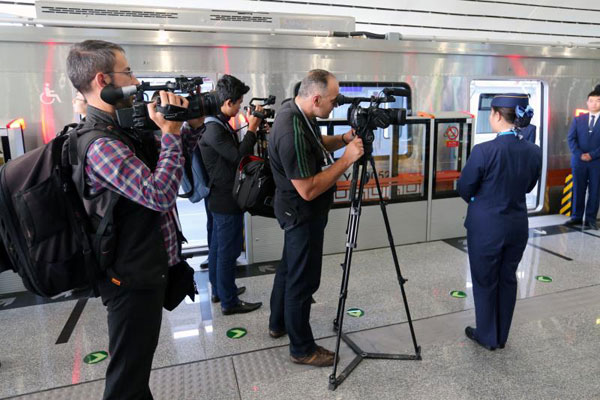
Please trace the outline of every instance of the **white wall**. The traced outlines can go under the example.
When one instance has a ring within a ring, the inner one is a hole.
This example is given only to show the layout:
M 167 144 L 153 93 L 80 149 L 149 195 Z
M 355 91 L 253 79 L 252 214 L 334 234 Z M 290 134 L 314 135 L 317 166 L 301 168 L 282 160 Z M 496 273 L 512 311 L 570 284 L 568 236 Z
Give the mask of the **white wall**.
M 322 0 L 272 0 L 268 1 L 254 0 L 223 0 L 219 1 L 173 0 L 167 2 L 160 0 L 133 1 L 129 0 L 108 0 L 100 3 L 118 5 L 129 5 L 158 7 L 203 8 L 225 10 L 274 12 L 352 16 L 357 20 L 356 29 L 378 33 L 399 32 L 406 36 L 436 36 L 442 38 L 520 42 L 570 43 L 582 45 L 600 45 L 600 2 L 588 0 L 531 0 L 509 1 L 474 0 L 333 0 L 326 2 Z M 32 17 L 33 6 L 21 5 L 0 5 L 0 14 L 12 13 Z M 80 3 L 95 3 L 90 0 L 81 0 Z

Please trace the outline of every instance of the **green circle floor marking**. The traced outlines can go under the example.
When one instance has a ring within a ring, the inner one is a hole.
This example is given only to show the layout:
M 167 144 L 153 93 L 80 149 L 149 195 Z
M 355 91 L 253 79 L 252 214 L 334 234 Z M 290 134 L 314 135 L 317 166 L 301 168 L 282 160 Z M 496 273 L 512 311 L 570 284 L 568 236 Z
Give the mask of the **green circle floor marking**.
M 105 351 L 98 351 L 89 354 L 84 357 L 83 361 L 87 364 L 96 364 L 101 362 L 108 358 L 108 353 Z
M 454 290 L 449 292 L 450 296 L 454 297 L 455 298 L 466 298 L 467 296 L 466 292 Z
M 238 339 L 243 337 L 247 334 L 247 330 L 245 328 L 237 327 L 238 328 L 233 328 L 227 331 L 227 337 L 231 339 Z
M 539 275 L 540 276 L 536 276 L 536 280 L 541 282 L 548 283 L 552 282 L 553 281 L 551 277 L 547 276 L 543 276 Z
M 350 308 L 346 311 L 349 316 L 356 317 L 361 317 L 365 314 L 363 310 L 358 308 Z

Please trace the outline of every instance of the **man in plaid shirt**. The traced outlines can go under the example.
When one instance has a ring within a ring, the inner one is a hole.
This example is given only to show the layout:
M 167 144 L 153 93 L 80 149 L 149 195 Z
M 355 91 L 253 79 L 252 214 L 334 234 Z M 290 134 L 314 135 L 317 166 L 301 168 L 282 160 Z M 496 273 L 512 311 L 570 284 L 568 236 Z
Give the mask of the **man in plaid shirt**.
M 183 146 L 193 148 L 198 142 L 203 120 L 191 120 L 182 128 L 182 122 L 164 120 L 163 114 L 156 112 L 156 103 L 148 104 L 149 116 L 161 130 L 160 138 L 147 140 L 118 126 L 115 109 L 132 104 L 130 99 L 124 99 L 121 104 L 111 105 L 101 99 L 100 92 L 108 85 L 119 87 L 139 84 L 127 62 L 124 50 L 116 44 L 97 40 L 89 40 L 73 45 L 67 60 L 68 75 L 75 88 L 84 95 L 88 103 L 86 125 L 91 124 L 101 135 L 91 141 L 88 148 L 79 151 L 85 151 L 83 198 L 92 221 L 107 212 L 106 204 L 118 194 L 118 199 L 114 205 L 111 232 L 115 244 L 107 252 L 110 256 L 105 275 L 96 283 L 108 312 L 109 348 L 111 359 L 107 370 L 104 399 L 153 399 L 148 384 L 154 354 L 158 341 L 162 316 L 168 268 L 180 262 L 178 224 L 175 206 L 184 164 Z M 187 100 L 172 93 L 160 92 L 161 104 L 188 108 Z

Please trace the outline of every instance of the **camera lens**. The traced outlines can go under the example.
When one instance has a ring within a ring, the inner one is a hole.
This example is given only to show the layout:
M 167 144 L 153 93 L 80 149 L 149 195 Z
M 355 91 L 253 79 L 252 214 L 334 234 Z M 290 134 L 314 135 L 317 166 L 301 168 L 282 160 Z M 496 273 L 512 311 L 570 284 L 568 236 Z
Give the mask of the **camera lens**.
M 214 116 L 218 114 L 219 110 L 219 103 L 216 94 L 212 92 L 202 94 L 198 95 L 199 105 L 200 112 L 202 116 Z

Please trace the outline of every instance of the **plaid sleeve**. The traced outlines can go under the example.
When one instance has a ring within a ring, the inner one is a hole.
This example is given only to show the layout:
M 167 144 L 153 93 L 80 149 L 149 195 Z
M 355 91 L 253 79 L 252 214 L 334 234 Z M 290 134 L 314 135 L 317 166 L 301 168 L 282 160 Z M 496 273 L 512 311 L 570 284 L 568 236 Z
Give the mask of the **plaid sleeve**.
M 188 155 L 197 145 L 201 137 L 205 130 L 205 125 L 203 124 L 199 127 L 194 129 L 185 121 L 180 131 L 183 142 L 184 147 Z
M 171 134 L 163 134 L 161 140 L 161 150 L 156 168 L 153 173 L 122 141 L 106 138 L 101 138 L 92 143 L 86 155 L 86 174 L 93 191 L 104 189 L 115 191 L 126 198 L 148 208 L 158 211 L 167 211 L 175 205 L 179 186 L 183 171 L 183 157 L 181 153 L 181 141 L 178 136 Z

